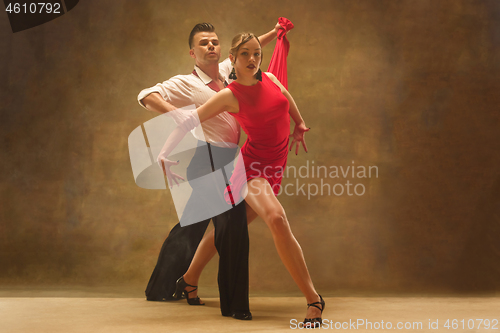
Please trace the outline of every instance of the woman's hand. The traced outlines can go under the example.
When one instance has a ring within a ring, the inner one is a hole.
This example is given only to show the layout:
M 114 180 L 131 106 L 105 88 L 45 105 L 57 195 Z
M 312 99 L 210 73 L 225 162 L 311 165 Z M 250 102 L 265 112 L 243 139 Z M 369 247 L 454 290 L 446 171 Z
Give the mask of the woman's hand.
M 279 30 L 284 28 L 280 25 L 279 21 L 275 26 L 274 30 L 277 35 L 279 31 Z
M 300 144 L 301 142 L 303 146 L 305 151 L 308 152 L 305 140 L 305 132 L 307 132 L 311 129 L 306 127 L 304 122 L 303 122 L 299 124 L 296 124 L 293 133 L 289 136 L 293 138 L 293 139 L 290 145 L 290 152 L 292 149 L 294 144 L 296 145 L 296 149 L 295 150 L 297 156 L 299 149 Z
M 186 107 L 174 110 L 167 113 L 166 115 L 172 118 L 176 124 L 186 132 L 188 132 L 197 127 L 200 123 L 197 113 L 197 111 L 193 104 Z
M 171 171 L 170 169 L 172 165 L 178 165 L 180 161 L 171 161 L 166 158 L 159 156 L 158 158 L 158 162 L 162 168 L 163 172 L 167 178 L 168 182 L 170 188 L 172 188 L 174 184 L 174 181 L 179 187 L 179 183 L 177 180 L 179 179 L 184 181 L 185 179 L 179 175 Z
M 195 128 L 199 125 L 200 125 L 200 122 L 196 109 L 195 110 L 188 112 L 183 112 L 179 122 L 178 125 L 187 132 Z

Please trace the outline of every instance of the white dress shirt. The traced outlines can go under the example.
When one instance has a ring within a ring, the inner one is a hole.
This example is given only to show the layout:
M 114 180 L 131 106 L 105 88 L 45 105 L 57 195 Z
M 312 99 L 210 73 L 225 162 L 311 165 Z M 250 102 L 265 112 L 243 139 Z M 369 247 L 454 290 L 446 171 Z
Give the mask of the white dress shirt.
M 165 101 L 178 108 L 194 105 L 197 108 L 207 102 L 209 98 L 216 94 L 216 91 L 208 86 L 212 79 L 199 68 L 195 66 L 196 75 L 192 73 L 188 75 L 177 75 L 164 82 L 143 90 L 139 93 L 138 98 L 139 104 L 144 107 L 142 99 L 148 95 L 155 92 L 160 94 Z M 223 112 L 216 116 L 207 120 L 202 124 L 204 139 L 210 143 L 220 147 L 232 147 L 239 142 L 240 134 L 240 127 L 236 119 L 227 112 Z M 219 64 L 219 72 L 221 80 L 230 83 L 229 75 L 232 69 L 230 61 L 231 60 L 227 59 Z M 200 127 L 192 131 L 193 135 L 198 139 L 203 140 Z

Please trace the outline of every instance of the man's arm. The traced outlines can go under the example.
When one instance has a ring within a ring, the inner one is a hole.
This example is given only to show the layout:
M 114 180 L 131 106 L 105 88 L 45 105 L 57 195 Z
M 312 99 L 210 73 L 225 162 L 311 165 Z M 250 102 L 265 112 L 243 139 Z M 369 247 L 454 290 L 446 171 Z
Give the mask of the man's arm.
M 137 98 L 140 105 L 149 110 L 163 114 L 178 109 L 178 108 L 192 104 L 192 85 L 190 84 L 188 76 L 176 76 L 166 81 L 157 84 L 150 88 L 143 89 L 139 94 Z
M 279 23 L 277 23 L 274 28 L 274 29 L 258 37 L 262 47 L 264 47 L 276 38 L 278 30 L 283 28 L 281 26 Z
M 161 114 L 172 111 L 177 109 L 176 107 L 169 103 L 165 101 L 159 93 L 155 92 L 153 92 L 145 97 L 141 100 L 140 100 L 146 109 L 157 112 Z

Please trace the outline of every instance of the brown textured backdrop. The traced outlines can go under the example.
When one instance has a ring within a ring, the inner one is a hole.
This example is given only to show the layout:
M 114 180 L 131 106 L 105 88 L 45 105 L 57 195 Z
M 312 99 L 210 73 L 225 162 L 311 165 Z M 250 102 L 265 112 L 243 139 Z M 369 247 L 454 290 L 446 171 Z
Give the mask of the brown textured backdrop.
M 5 286 L 99 286 L 120 285 L 140 295 L 154 266 L 162 241 L 176 221 L 169 192 L 140 189 L 134 183 L 126 144 L 129 132 L 155 115 L 144 110 L 135 102 L 138 91 L 175 75 L 192 71 L 192 60 L 188 55 L 187 36 L 193 25 L 203 20 L 215 24 L 226 55 L 232 35 L 246 29 L 260 34 L 270 30 L 280 15 L 292 20 L 296 27 L 290 34 L 289 87 L 311 131 L 307 137 L 310 153 L 290 156 L 289 165 L 356 166 L 378 166 L 378 178 L 323 179 L 327 184 L 364 183 L 367 192 L 362 196 L 280 196 L 305 256 L 318 290 L 324 294 L 431 294 L 496 293 L 500 288 L 500 109 L 500 1 L 415 1 L 210 1 L 155 1 L 110 1 L 84 0 L 68 14 L 41 26 L 13 34 L 5 14 L 0 15 L 1 52 L 0 137 L 0 284 Z M 251 291 L 296 294 L 298 290 L 278 258 L 268 228 L 259 220 L 250 225 L 251 249 Z M 216 286 L 216 261 L 212 262 L 202 276 L 201 286 Z M 304 184 L 321 184 L 321 178 L 299 179 Z M 272 44 L 264 50 L 266 69 L 272 50 Z

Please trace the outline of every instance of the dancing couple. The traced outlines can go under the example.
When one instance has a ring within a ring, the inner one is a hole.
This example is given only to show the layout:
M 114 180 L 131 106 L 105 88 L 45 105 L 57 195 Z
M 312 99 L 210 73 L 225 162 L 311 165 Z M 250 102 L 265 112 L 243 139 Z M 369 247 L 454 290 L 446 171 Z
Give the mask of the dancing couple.
M 180 75 L 141 92 L 138 99 L 147 109 L 163 113 L 194 104 L 197 108 L 184 119 L 168 138 L 158 158 L 171 187 L 184 178 L 171 171 L 171 167 L 179 163 L 167 159 L 178 142 L 198 123 L 202 123 L 203 135 L 197 138 L 202 139 L 187 170 L 188 181 L 230 164 L 231 160 L 220 159 L 220 165 L 215 165 L 211 157 L 221 151 L 227 156 L 237 153 L 233 145 L 239 143 L 240 125 L 249 137 L 241 149 L 235 172 L 230 177 L 231 188 L 226 184 L 220 188 L 228 202 L 239 202 L 238 198 L 245 197 L 243 201 L 227 211 L 211 218 L 216 229 L 203 237 L 209 220 L 182 227 L 178 224 L 174 227 L 163 245 L 158 261 L 147 288 L 146 293 L 148 300 L 167 300 L 184 296 L 191 305 L 204 305 L 197 295 L 197 283 L 202 270 L 217 251 L 220 256 L 218 277 L 222 315 L 244 320 L 252 318 L 248 302 L 248 233 L 247 224 L 260 215 L 271 231 L 279 256 L 306 299 L 308 307 L 304 322 L 305 326 L 316 327 L 320 322 L 325 303 L 313 286 L 301 249 L 290 228 L 285 211 L 276 197 L 282 177 L 275 173 L 267 175 L 265 169 L 285 168 L 289 148 L 298 153 L 300 145 L 307 152 L 304 135 L 308 130 L 291 95 L 274 75 L 260 71 L 262 59 L 262 48 L 281 33 L 283 23 L 282 18 L 274 29 L 259 37 L 249 33 L 242 33 L 235 36 L 232 42 L 229 58 L 219 64 L 220 54 L 220 44 L 212 25 L 205 23 L 196 25 L 189 36 L 190 54 L 195 61 L 195 69 L 191 75 Z M 289 133 L 290 116 L 295 124 L 293 134 Z

